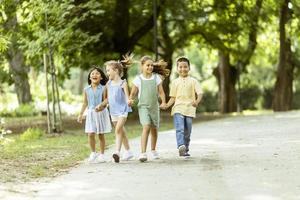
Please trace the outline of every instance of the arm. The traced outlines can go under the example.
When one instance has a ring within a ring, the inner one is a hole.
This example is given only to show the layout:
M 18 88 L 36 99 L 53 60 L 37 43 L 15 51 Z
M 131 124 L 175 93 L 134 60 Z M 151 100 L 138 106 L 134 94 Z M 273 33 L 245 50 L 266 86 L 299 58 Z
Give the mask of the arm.
M 107 86 L 105 86 L 104 89 L 102 96 L 103 101 L 98 105 L 96 106 L 95 110 L 98 112 L 104 110 L 108 104 L 108 95 Z
M 200 102 L 201 102 L 203 95 L 202 93 L 198 93 L 197 95 L 197 99 L 196 100 L 192 102 L 192 106 L 197 107 Z
M 128 102 L 129 107 L 130 105 L 131 107 L 134 101 L 134 99 L 137 93 L 138 93 L 138 89 L 134 84 L 131 90 Z
M 126 81 L 124 81 L 123 86 L 123 88 L 127 102 L 128 104 L 129 100 L 129 92 L 128 85 Z
M 162 83 L 161 82 L 158 86 L 159 97 L 160 97 L 162 102 L 160 106 L 160 108 L 165 109 L 166 105 L 166 98 L 165 93 L 163 89 Z
M 175 97 L 170 97 L 170 98 L 167 104 L 166 105 L 165 109 L 167 109 L 175 103 Z
M 81 110 L 79 115 L 77 119 L 77 120 L 80 124 L 81 122 L 82 124 L 83 114 L 87 106 L 88 105 L 87 100 L 86 92 L 84 90 L 83 95 L 83 102 Z
M 203 96 L 203 92 L 201 87 L 198 81 L 195 81 L 195 89 L 194 93 L 195 92 L 197 96 L 196 101 L 195 99 L 192 103 L 192 106 L 197 107 L 200 102 L 201 101 Z

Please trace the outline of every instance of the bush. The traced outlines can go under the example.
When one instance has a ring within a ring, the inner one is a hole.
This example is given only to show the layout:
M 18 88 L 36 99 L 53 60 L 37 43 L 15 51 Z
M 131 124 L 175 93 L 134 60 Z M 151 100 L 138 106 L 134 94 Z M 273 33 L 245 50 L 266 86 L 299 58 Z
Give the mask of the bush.
M 33 105 L 29 104 L 23 104 L 25 105 L 21 105 L 17 108 L 11 111 L 9 111 L 6 109 L 0 111 L 0 116 L 5 117 L 24 117 L 35 116 L 39 114 L 39 113 L 35 108 Z
M 197 108 L 197 112 L 214 112 L 218 111 L 218 99 L 217 94 L 209 91 L 204 91 L 203 97 L 198 107 Z
M 242 109 L 249 110 L 256 110 L 260 108 L 257 106 L 257 102 L 258 102 L 260 95 L 261 97 L 261 92 L 258 86 L 255 86 L 253 85 L 245 88 L 241 88 L 240 94 L 241 100 L 240 98 L 241 104 Z
M 46 133 L 42 130 L 37 128 L 28 128 L 25 132 L 20 135 L 20 140 L 23 141 L 35 140 L 40 138 L 44 136 L 43 135 Z

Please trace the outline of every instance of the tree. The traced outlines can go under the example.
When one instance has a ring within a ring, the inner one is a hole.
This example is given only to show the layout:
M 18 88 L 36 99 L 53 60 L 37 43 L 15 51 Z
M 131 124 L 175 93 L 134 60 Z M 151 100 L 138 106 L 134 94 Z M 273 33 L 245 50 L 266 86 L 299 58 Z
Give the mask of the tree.
M 32 97 L 30 91 L 30 86 L 28 81 L 28 77 L 29 67 L 25 63 L 24 53 L 20 47 L 19 41 L 20 37 L 21 28 L 17 19 L 17 13 L 18 9 L 17 5 L 22 3 L 22 1 L 16 0 L 6 0 L 3 5 L 3 10 L 6 16 L 6 19 L 1 19 L 2 25 L 4 28 L 5 32 L 4 32 L 7 37 L 9 41 L 8 47 L 5 52 L 6 58 L 9 64 L 10 68 L 10 72 L 13 76 L 13 80 L 19 104 L 24 104 L 28 103 L 32 101 Z
M 276 80 L 274 91 L 273 103 L 273 107 L 274 111 L 286 111 L 291 109 L 292 98 L 293 94 L 293 82 L 294 70 L 295 66 L 293 62 L 293 57 L 291 49 L 291 40 L 290 35 L 286 33 L 286 27 L 292 18 L 292 11 L 289 7 L 289 4 L 291 4 L 291 0 L 282 0 L 280 6 L 279 26 L 280 42 L 279 63 L 278 61 Z

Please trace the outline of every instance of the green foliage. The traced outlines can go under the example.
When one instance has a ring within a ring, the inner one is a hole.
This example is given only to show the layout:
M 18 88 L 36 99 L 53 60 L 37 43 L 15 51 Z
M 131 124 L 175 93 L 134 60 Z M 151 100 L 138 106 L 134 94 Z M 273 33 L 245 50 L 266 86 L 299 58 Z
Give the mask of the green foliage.
M 39 114 L 39 110 L 38 112 L 33 105 L 29 104 L 24 104 L 22 105 L 21 105 L 15 109 L 11 111 L 4 109 L 0 111 L 0 116 L 5 117 L 22 117 L 35 116 Z
M 23 141 L 27 141 L 34 140 L 42 138 L 45 134 L 46 133 L 42 130 L 38 128 L 28 128 L 25 132 L 20 135 L 20 140 Z
M 218 98 L 217 94 L 210 91 L 204 91 L 203 97 L 198 107 L 197 108 L 197 112 L 217 112 L 218 110 Z

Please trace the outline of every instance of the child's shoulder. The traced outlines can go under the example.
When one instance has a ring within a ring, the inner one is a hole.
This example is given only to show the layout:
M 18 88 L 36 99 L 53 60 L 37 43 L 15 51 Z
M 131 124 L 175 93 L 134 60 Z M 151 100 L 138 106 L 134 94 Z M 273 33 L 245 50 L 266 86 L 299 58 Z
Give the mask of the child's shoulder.
M 87 89 L 91 88 L 91 85 L 87 85 L 89 86 L 84 87 L 84 91 L 89 90 Z

